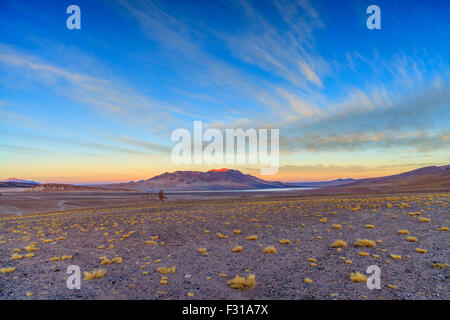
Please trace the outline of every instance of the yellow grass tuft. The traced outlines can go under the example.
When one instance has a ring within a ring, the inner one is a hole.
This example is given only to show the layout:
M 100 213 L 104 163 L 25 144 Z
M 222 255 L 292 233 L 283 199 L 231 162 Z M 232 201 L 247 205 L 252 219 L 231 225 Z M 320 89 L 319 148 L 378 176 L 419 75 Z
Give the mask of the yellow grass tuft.
M 400 230 L 398 230 L 397 233 L 402 235 L 409 234 L 409 231 L 404 229 Z
M 187 295 L 189 297 L 194 297 L 194 293 L 190 292 L 188 292 Z
M 243 251 L 243 247 L 241 246 L 237 246 L 235 247 L 230 251 L 237 253 L 241 252 Z
M 257 240 L 258 238 L 258 236 L 256 235 L 251 235 L 253 236 L 248 236 L 246 239 L 250 241 Z
M 168 268 L 164 267 L 158 267 L 157 270 L 159 273 L 164 274 L 175 273 L 176 271 L 176 267 L 172 267 Z
M 112 260 L 112 262 L 114 262 L 118 264 L 121 264 L 123 262 L 123 258 L 121 257 L 114 257 Z
M 247 278 L 241 277 L 237 275 L 234 279 L 228 281 L 227 283 L 231 288 L 238 289 L 244 289 L 253 288 L 256 286 L 255 275 L 251 274 Z
M 364 275 L 358 272 L 356 273 L 351 273 L 350 277 L 351 281 L 356 282 L 367 282 L 367 277 Z
M 64 255 L 61 257 L 61 261 L 70 260 L 74 257 L 72 256 Z
M 34 257 L 34 253 L 30 253 L 23 256 L 26 258 L 30 258 Z
M 109 259 L 105 256 L 100 257 L 101 261 L 102 260 L 101 264 L 103 265 L 107 265 L 112 264 L 113 261 Z
M 276 248 L 272 246 L 268 246 L 263 249 L 263 253 L 270 254 L 276 254 L 277 252 Z
M 426 249 L 416 248 L 416 252 L 421 253 L 427 253 L 427 250 Z
M 239 230 L 235 229 L 233 232 L 234 234 L 239 235 L 241 234 L 241 230 Z
M 224 239 L 228 239 L 228 235 L 223 235 L 222 233 L 218 232 L 216 234 L 219 238 Z
M 374 225 L 366 224 L 365 227 L 367 229 L 373 229 L 376 227 Z
M 347 247 L 347 242 L 346 242 L 343 240 L 335 240 L 331 245 L 330 243 L 330 247 L 336 248 Z
M 40 249 L 38 248 L 34 245 L 30 245 L 24 248 L 24 249 L 29 252 L 37 251 Z
M 417 242 L 418 241 L 416 237 L 414 237 L 408 236 L 407 239 L 407 241 L 412 242 Z
M 430 222 L 431 220 L 427 218 L 421 217 L 418 218 L 419 222 Z
M 13 260 L 18 260 L 23 259 L 23 256 L 19 254 L 16 253 L 12 255 L 11 258 Z
M 389 284 L 387 286 L 392 289 L 396 289 L 397 287 L 395 285 Z
M 0 272 L 4 274 L 13 272 L 17 269 L 14 267 L 10 267 L 8 268 L 4 268 L 0 269 Z
M 366 239 L 358 239 L 354 245 L 358 247 L 375 247 L 376 245 L 374 241 Z
M 304 279 L 305 283 L 310 284 L 313 282 L 312 279 L 308 278 L 306 278 Z
M 339 224 L 333 224 L 332 227 L 334 229 L 342 229 L 341 225 Z
M 206 248 L 202 248 L 202 247 L 198 249 L 199 253 L 206 254 L 207 253 L 207 249 Z
M 433 263 L 431 266 L 434 268 L 441 269 L 445 269 L 446 267 L 446 265 L 442 263 Z
M 84 272 L 85 278 L 83 279 L 87 281 L 92 280 L 104 277 L 106 273 L 106 270 L 104 269 L 96 269 L 91 272 L 92 273 L 86 272 Z
M 440 231 L 448 231 L 449 230 L 448 227 L 441 227 L 436 230 Z
M 369 253 L 367 252 L 359 252 L 359 255 L 362 256 L 369 256 Z
M 398 255 L 392 254 L 390 255 L 392 259 L 397 260 L 401 260 L 402 259 L 401 255 Z
M 326 217 L 321 219 L 318 221 L 321 223 L 326 223 L 328 219 Z
M 281 244 L 291 244 L 291 241 L 288 239 L 282 239 L 278 242 Z

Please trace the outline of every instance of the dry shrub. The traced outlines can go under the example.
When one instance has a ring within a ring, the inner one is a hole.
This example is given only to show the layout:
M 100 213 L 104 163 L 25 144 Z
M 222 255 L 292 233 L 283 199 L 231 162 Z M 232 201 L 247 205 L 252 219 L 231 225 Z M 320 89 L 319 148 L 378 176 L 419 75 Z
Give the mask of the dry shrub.
M 248 278 L 238 276 L 238 275 L 233 279 L 228 281 L 227 283 L 231 288 L 238 289 L 243 289 L 254 288 L 256 285 L 255 276 L 256 275 L 252 274 L 247 277 Z
M 100 257 L 101 261 L 102 259 L 101 265 L 108 265 L 112 264 L 112 260 L 107 259 L 109 258 L 104 257 Z
M 376 227 L 374 225 L 366 224 L 365 227 L 367 229 L 373 229 Z
M 281 244 L 289 244 L 292 242 L 288 239 L 282 239 L 278 242 Z
M 356 282 L 367 282 L 367 277 L 365 275 L 358 272 L 356 273 L 351 273 L 350 277 L 351 281 Z
M 158 267 L 157 270 L 159 273 L 164 274 L 175 273 L 176 271 L 176 267 L 172 267 L 168 268 L 164 267 Z
M 416 252 L 421 253 L 427 253 L 427 250 L 426 249 L 416 248 Z
M 434 263 L 431 265 L 433 268 L 444 269 L 446 268 L 446 265 L 442 263 Z
M 448 231 L 449 230 L 448 227 L 441 227 L 436 230 L 440 231 Z
M 114 262 L 118 264 L 121 264 L 123 262 L 123 258 L 121 257 L 116 257 L 112 259 L 112 262 Z
M 84 280 L 89 281 L 89 280 L 93 280 L 95 279 L 104 277 L 106 273 L 106 270 L 104 269 L 96 269 L 91 272 L 92 273 L 86 272 L 84 272 L 85 278 L 84 276 Z
M 375 247 L 376 245 L 374 241 L 366 239 L 358 239 L 354 245 L 358 247 Z
M 347 242 L 346 242 L 343 240 L 335 240 L 331 245 L 330 243 L 330 247 L 336 248 L 347 247 Z
M 239 235 L 241 234 L 241 230 L 237 230 L 237 229 L 233 231 L 234 234 Z
M 276 248 L 272 246 L 268 246 L 263 249 L 263 253 L 270 254 L 276 254 L 277 252 Z
M 417 242 L 418 241 L 416 237 L 414 237 L 408 236 L 407 239 L 407 241 L 412 242 Z
M 339 224 L 333 224 L 332 227 L 334 229 L 342 229 L 341 225 Z
M 402 235 L 409 234 L 409 231 L 404 229 L 400 230 L 398 230 L 397 233 Z
M 246 239 L 250 241 L 257 240 L 258 238 L 258 236 L 256 235 L 251 235 L 253 236 L 248 236 Z
M 13 272 L 17 269 L 14 267 L 10 267 L 8 268 L 4 268 L 0 269 L 0 272 L 4 274 Z
M 243 247 L 241 246 L 237 246 L 233 248 L 232 251 L 233 252 L 238 253 L 243 251 Z

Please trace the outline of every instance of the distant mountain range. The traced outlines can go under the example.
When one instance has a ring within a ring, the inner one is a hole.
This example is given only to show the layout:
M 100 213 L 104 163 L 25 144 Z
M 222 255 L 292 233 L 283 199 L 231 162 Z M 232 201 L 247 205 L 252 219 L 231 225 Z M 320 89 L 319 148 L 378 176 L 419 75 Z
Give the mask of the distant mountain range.
M 28 188 L 33 187 L 39 185 L 39 182 L 32 181 L 15 178 L 7 178 L 9 179 L 1 180 L 0 183 L 0 188 Z
M 39 184 L 38 182 L 12 178 L 0 181 L 0 188 L 13 188 L 17 187 L 30 188 L 34 191 L 47 191 L 51 192 L 70 191 L 124 191 L 153 192 L 161 190 L 168 191 L 197 191 L 220 190 L 237 190 L 258 189 L 300 187 L 317 188 L 314 193 L 320 193 L 324 192 L 333 193 L 384 192 L 409 191 L 432 190 L 441 190 L 446 191 L 450 190 L 450 165 L 443 166 L 430 166 L 399 174 L 384 177 L 361 179 L 357 180 L 349 178 L 322 182 L 302 182 L 290 183 L 275 181 L 269 181 L 258 178 L 249 174 L 245 174 L 237 170 L 227 169 L 214 169 L 207 172 L 195 171 L 185 171 L 167 172 L 149 179 L 135 182 L 131 181 L 127 183 L 105 184 L 85 186 L 78 186 L 66 184 Z
M 9 178 L 4 180 L 0 180 L 0 182 L 5 182 L 22 183 L 39 184 L 39 182 L 26 180 L 15 178 L 11 177 L 13 178 Z

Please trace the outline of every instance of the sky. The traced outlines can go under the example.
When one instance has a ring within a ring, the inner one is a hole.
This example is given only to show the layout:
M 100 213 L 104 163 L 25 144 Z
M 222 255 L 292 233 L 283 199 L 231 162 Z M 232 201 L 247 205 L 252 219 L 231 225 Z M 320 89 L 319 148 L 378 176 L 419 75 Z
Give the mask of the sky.
M 146 179 L 158 174 L 180 170 L 208 170 L 214 167 L 230 167 L 271 180 L 294 181 L 320 181 L 341 178 L 362 178 L 394 174 L 425 166 L 449 164 L 450 82 L 449 54 L 450 50 L 450 3 L 444 0 L 420 1 L 372 0 L 368 1 L 246 0 L 138 1 L 110 0 L 33 1 L 1 0 L 0 5 L 0 179 L 14 177 L 45 182 L 78 183 L 118 182 Z M 185 128 L 191 131 L 196 120 L 211 128 L 276 128 L 280 130 L 280 168 L 275 176 L 260 176 L 260 164 L 221 165 L 191 164 L 176 165 L 171 161 L 170 152 L 175 143 L 169 138 L 176 128 Z M 73 3 L 81 8 L 81 30 L 68 30 L 66 8 Z M 366 25 L 368 5 L 377 4 L 381 11 L 381 29 L 369 30 Z

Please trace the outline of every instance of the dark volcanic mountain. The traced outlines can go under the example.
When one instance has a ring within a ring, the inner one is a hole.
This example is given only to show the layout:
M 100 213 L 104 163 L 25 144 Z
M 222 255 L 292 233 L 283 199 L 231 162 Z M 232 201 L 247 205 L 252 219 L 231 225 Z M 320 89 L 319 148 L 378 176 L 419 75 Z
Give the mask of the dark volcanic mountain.
M 107 185 L 102 185 L 101 187 L 126 189 L 140 191 L 158 191 L 162 189 L 166 191 L 190 191 L 223 190 L 236 190 L 255 189 L 274 188 L 291 187 L 291 184 L 274 181 L 267 181 L 248 174 L 244 174 L 238 170 L 224 169 L 212 170 L 207 172 L 195 171 L 178 171 L 171 173 L 165 173 L 144 181 Z

